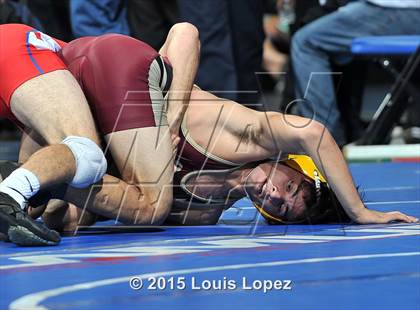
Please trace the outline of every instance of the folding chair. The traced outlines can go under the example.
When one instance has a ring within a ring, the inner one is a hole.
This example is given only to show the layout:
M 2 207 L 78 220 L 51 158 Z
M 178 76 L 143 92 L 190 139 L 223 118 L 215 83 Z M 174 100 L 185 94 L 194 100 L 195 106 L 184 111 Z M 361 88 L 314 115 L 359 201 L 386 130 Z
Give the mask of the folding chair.
M 405 100 L 404 95 L 415 98 L 420 98 L 420 86 L 415 87 L 412 80 L 413 74 L 419 66 L 420 62 L 420 35 L 407 35 L 405 36 L 389 36 L 363 37 L 353 40 L 351 48 L 353 55 L 367 57 L 372 57 L 381 64 L 385 70 L 395 77 L 395 82 L 385 97 L 377 110 L 364 134 L 356 143 L 356 145 L 364 145 L 383 144 L 387 143 L 393 128 L 399 120 L 409 104 L 409 100 Z M 404 57 L 409 58 L 401 71 L 400 71 L 392 64 L 395 57 L 399 58 Z

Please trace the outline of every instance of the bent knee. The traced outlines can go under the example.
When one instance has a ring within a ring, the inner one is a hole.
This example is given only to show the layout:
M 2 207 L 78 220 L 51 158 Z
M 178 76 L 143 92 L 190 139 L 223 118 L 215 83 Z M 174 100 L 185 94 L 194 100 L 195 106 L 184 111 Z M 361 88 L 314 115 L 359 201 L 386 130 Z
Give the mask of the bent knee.
M 299 51 L 304 43 L 306 39 L 305 33 L 301 29 L 294 34 L 291 41 L 291 49 L 292 53 L 295 53 Z
M 312 49 L 322 49 L 325 45 L 325 38 L 329 36 L 326 32 L 324 24 L 317 21 L 306 25 L 300 29 L 293 35 L 291 43 L 292 53 L 300 52 L 304 53 Z
M 76 167 L 75 175 L 69 185 L 70 185 L 76 188 L 85 188 L 99 181 L 105 175 L 107 168 L 107 162 L 103 152 L 99 146 L 93 141 L 87 138 L 75 136 L 69 136 L 60 143 L 66 145 L 71 151 L 74 156 Z
M 308 27 L 311 25 L 307 25 L 299 30 L 293 35 L 291 43 L 292 53 L 300 52 L 304 52 L 307 48 L 311 46 L 315 46 L 316 44 L 315 40 L 316 34 L 312 28 L 313 27 Z

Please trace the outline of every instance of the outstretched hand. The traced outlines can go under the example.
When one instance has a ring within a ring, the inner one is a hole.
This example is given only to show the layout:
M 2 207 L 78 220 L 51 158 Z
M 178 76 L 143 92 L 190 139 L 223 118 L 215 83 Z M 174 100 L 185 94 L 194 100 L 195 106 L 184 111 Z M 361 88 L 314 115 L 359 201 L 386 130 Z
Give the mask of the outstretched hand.
M 386 212 L 382 212 L 366 209 L 355 219 L 354 219 L 357 223 L 362 224 L 381 224 L 388 223 L 396 221 L 408 223 L 414 223 L 419 222 L 419 219 L 412 216 L 410 216 L 398 211 Z

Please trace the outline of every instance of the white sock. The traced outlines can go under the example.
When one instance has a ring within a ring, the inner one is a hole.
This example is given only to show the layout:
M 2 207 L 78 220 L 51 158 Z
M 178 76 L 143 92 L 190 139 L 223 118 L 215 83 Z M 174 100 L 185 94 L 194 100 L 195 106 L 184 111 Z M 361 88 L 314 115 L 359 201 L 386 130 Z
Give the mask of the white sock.
M 18 168 L 9 175 L 0 185 L 0 192 L 6 193 L 19 203 L 22 209 L 25 207 L 27 201 L 38 192 L 40 188 L 40 184 L 38 178 L 30 171 L 26 169 L 22 168 Z

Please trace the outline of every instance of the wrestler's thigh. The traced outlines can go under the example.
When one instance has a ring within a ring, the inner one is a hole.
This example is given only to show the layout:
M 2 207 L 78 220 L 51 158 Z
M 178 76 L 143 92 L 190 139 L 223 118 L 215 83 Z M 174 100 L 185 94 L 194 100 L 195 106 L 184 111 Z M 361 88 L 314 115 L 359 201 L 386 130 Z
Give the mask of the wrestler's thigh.
M 49 144 L 55 144 L 60 142 L 68 136 L 79 136 L 88 138 L 98 143 L 100 142 L 95 128 L 95 124 L 87 101 L 78 83 L 68 70 L 58 70 L 38 76 L 24 83 L 16 89 L 11 98 L 11 109 L 15 117 L 27 127 L 35 131 Z
M 158 126 L 156 127 L 151 127 L 132 129 L 111 133 L 106 136 L 109 149 L 123 180 L 129 184 L 133 184 L 140 187 L 143 194 L 145 194 L 154 202 L 160 199 L 172 199 L 173 156 L 173 150 L 169 127 L 167 126 Z

